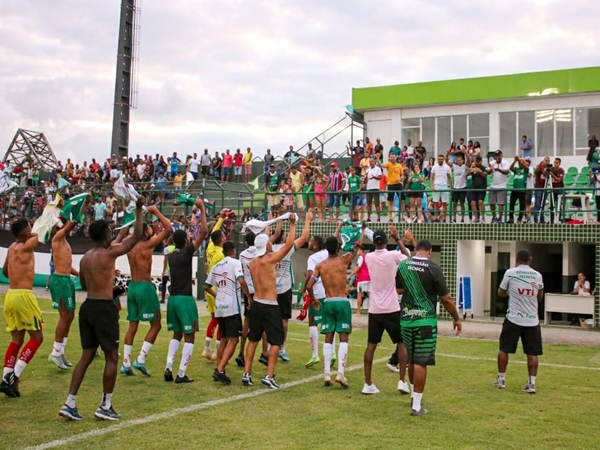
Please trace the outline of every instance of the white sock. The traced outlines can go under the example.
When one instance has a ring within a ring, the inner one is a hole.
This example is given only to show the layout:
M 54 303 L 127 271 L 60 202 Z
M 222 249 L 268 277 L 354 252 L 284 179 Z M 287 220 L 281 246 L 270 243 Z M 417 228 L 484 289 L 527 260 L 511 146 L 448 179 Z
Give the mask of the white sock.
M 421 409 L 421 403 L 423 395 L 423 393 L 414 393 L 412 397 L 413 401 L 412 409 L 416 411 L 420 411 Z
M 537 376 L 529 376 L 529 382 L 531 385 L 535 385 L 536 377 Z
M 505 381 L 505 373 L 498 373 L 498 379 L 501 381 Z
M 285 342 L 282 346 L 281 344 L 280 351 L 281 353 L 285 353 Z
M 209 349 L 210 351 L 210 347 L 212 340 L 212 338 L 210 337 L 206 337 L 205 344 L 205 349 Z
M 3 370 L 3 377 L 10 373 L 14 372 L 14 369 L 12 368 L 4 367 Z
M 64 355 L 65 353 L 65 349 L 67 344 L 68 338 L 69 337 L 65 336 L 62 341 L 62 343 L 61 354 Z
M 414 395 L 414 384 L 410 383 L 411 397 L 412 399 Z
M 125 344 L 124 347 L 123 362 L 123 366 L 127 367 L 131 367 L 131 363 L 132 345 L 129 345 Z
M 330 374 L 330 368 L 333 351 L 333 347 L 332 344 L 324 343 L 323 347 L 324 363 L 324 372 L 326 375 Z
M 52 357 L 59 357 L 62 353 L 62 343 L 60 342 L 54 341 L 51 354 Z
M 309 326 L 309 337 L 312 356 L 311 358 L 315 358 L 318 357 L 318 343 L 319 337 L 318 330 L 317 326 Z
M 193 354 L 194 344 L 185 342 L 183 348 L 182 353 L 182 357 L 179 369 L 178 376 L 180 377 L 184 377 L 188 366 L 191 360 L 192 354 Z
M 180 343 L 180 341 L 173 339 L 169 342 L 168 353 L 166 365 L 166 369 L 171 370 L 172 370 L 173 365 L 176 353 L 177 353 Z
M 338 362 L 337 360 L 338 367 L 338 374 L 344 376 L 345 369 L 347 361 L 348 355 L 348 347 L 349 347 L 347 342 L 341 342 L 338 347 Z
M 147 355 L 153 346 L 153 344 L 146 341 L 144 341 L 141 349 L 140 353 L 137 358 L 137 361 L 142 364 L 145 364 L 146 358 Z
M 110 409 L 112 405 L 111 400 L 112 402 L 112 393 L 108 394 L 107 393 L 103 393 L 102 396 L 102 401 L 100 407 L 105 410 L 106 410 Z
M 73 395 L 69 394 L 65 403 L 69 408 L 75 408 L 76 406 L 76 395 Z
M 15 365 L 14 372 L 15 376 L 19 378 L 24 369 L 27 367 L 28 363 L 25 362 L 19 359 Z

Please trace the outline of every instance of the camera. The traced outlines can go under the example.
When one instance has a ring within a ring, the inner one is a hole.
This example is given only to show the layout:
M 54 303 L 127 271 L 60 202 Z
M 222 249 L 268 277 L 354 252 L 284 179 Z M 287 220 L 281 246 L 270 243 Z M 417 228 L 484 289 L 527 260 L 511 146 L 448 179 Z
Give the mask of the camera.
M 549 171 L 553 168 L 553 164 L 547 164 L 545 168 L 548 172 Z

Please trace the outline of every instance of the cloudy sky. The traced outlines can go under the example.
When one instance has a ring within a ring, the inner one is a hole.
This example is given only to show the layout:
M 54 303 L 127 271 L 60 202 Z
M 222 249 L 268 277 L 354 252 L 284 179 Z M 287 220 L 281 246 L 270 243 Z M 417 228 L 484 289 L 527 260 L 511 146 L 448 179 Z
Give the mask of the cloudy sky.
M 344 106 L 351 102 L 351 87 L 358 87 L 598 65 L 600 52 L 598 25 L 600 2 L 537 0 L 474 1 L 356 0 L 212 0 L 145 0 L 141 5 L 141 20 L 138 109 L 132 112 L 129 154 L 179 151 L 184 154 L 203 149 L 219 150 L 252 147 L 257 155 L 269 148 L 280 155 L 290 143 L 298 147 L 344 116 Z M 0 0 L 0 151 L 4 153 L 18 127 L 45 132 L 58 158 L 78 160 L 109 156 L 120 1 L 40 0 Z

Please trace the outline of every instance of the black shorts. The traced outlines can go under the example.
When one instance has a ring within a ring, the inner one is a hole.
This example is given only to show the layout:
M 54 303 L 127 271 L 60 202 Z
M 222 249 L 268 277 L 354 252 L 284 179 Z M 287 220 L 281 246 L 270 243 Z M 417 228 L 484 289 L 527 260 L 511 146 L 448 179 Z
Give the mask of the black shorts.
M 369 313 L 368 318 L 368 343 L 376 344 L 380 343 L 384 332 L 385 330 L 394 344 L 403 342 L 402 337 L 402 333 L 400 324 L 401 314 L 399 310 L 398 312 L 378 314 Z
M 505 319 L 499 341 L 499 349 L 504 352 L 509 353 L 516 353 L 517 345 L 520 337 L 522 344 L 524 354 L 534 356 L 543 355 L 542 346 L 541 328 L 539 324 L 535 326 L 523 326 L 517 325 L 506 319 Z
M 284 333 L 281 312 L 277 305 L 273 305 L 265 304 L 254 301 L 252 304 L 252 313 L 248 338 L 249 342 L 260 342 L 264 331 L 267 337 L 267 342 L 272 345 L 279 346 L 283 345 L 284 339 Z
M 403 189 L 403 185 L 401 184 L 395 184 L 393 185 L 388 185 L 387 188 L 388 191 L 387 196 L 387 200 L 390 201 L 394 201 L 395 199 L 396 193 L 397 193 L 401 200 L 403 196 L 402 193 Z
M 235 315 L 226 317 L 217 317 L 218 324 L 222 338 L 239 338 L 242 334 L 242 329 L 243 327 L 240 313 Z
M 287 320 L 291 319 L 292 315 L 292 289 L 283 293 L 277 295 L 277 301 L 281 314 L 283 320 Z
M 413 198 L 418 199 L 422 199 L 423 197 L 423 191 L 409 191 L 408 193 L 407 191 L 407 196 L 412 199 Z
M 475 202 L 482 201 L 482 203 L 485 199 L 486 193 L 485 191 L 473 191 L 475 192 L 471 192 L 471 199 L 472 203 L 474 200 Z
M 209 173 L 210 167 L 211 166 L 201 166 L 201 171 L 202 175 L 207 175 Z
M 458 190 L 453 190 L 451 194 L 452 200 L 452 202 L 464 203 L 466 198 L 466 193 L 467 195 L 466 189 L 456 189 Z
M 104 352 L 113 351 L 119 349 L 119 315 L 115 303 L 111 300 L 86 299 L 81 306 L 79 313 L 79 324 L 81 345 L 84 350 L 101 348 Z

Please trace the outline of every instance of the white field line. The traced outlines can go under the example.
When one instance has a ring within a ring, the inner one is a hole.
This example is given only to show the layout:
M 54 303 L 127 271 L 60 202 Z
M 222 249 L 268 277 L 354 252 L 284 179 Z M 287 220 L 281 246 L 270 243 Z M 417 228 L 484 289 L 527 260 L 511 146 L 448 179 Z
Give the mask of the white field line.
M 250 392 L 231 396 L 215 400 L 195 404 L 165 412 L 155 414 L 142 418 L 122 421 L 111 426 L 105 427 L 74 435 L 63 439 L 59 439 L 35 446 L 28 447 L 24 450 L 43 450 L 57 447 L 84 440 L 89 438 L 101 436 L 135 426 L 169 419 L 175 416 L 192 412 L 249 398 L 255 397 L 277 391 L 265 388 L 263 389 L 255 389 Z M 279 390 L 287 389 L 322 379 L 323 374 L 320 374 L 281 384 Z M 346 371 L 353 371 L 362 369 L 364 364 L 357 364 L 346 368 Z M 386 361 L 387 357 L 373 361 L 379 363 Z

